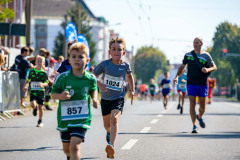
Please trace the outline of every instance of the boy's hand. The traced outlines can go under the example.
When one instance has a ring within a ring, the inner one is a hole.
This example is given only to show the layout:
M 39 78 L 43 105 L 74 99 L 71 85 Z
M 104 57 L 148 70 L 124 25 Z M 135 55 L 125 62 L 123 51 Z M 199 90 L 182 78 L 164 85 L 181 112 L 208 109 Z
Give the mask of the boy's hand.
M 99 100 L 97 99 L 95 100 L 93 100 L 93 106 L 94 108 L 98 108 L 99 104 Z
M 62 92 L 60 96 L 60 100 L 66 100 L 70 99 L 71 95 L 70 96 L 68 91 L 63 91 L 65 92 Z
M 174 86 L 178 84 L 178 77 L 175 77 L 173 81 L 173 84 Z
M 39 85 L 42 89 L 44 86 L 45 85 L 41 82 L 39 82 Z
M 107 85 L 101 83 L 100 82 L 98 86 L 99 88 L 102 92 L 107 92 Z
M 201 71 L 204 73 L 208 73 L 209 71 L 207 68 L 203 67 Z
M 133 100 L 134 98 L 135 92 L 131 92 L 131 105 L 133 105 Z
M 23 90 L 25 93 L 27 91 L 27 87 L 24 87 Z

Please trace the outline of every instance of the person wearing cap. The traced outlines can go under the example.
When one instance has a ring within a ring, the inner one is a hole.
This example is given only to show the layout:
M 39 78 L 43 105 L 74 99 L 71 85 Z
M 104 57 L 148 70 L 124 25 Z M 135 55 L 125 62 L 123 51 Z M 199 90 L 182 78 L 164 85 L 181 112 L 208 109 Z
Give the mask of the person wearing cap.
M 52 59 L 51 57 L 49 61 L 50 63 L 50 64 L 47 71 L 48 78 L 49 84 L 46 88 L 45 93 L 45 108 L 48 110 L 53 110 L 50 106 L 50 100 L 51 98 L 50 93 L 52 89 L 52 86 L 54 82 L 57 75 L 56 71 L 55 70 L 55 64 L 59 61 L 55 60 L 52 56 Z

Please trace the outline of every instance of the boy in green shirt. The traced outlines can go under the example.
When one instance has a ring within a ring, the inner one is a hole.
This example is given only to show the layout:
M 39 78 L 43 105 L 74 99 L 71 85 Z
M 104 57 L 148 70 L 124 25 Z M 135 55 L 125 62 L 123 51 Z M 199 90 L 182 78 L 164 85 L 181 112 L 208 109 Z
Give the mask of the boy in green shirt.
M 150 101 L 152 102 L 154 99 L 156 92 L 155 94 L 156 87 L 154 83 L 154 79 L 150 79 L 149 92 L 150 90 Z
M 42 127 L 45 125 L 42 123 L 42 119 L 44 111 L 43 105 L 44 101 L 44 98 L 45 88 L 48 84 L 48 77 L 46 71 L 43 70 L 42 67 L 43 66 L 45 62 L 45 58 L 41 56 L 37 56 L 36 59 L 36 66 L 34 69 L 30 70 L 29 75 L 26 81 L 23 89 L 25 93 L 27 91 L 27 87 L 30 82 L 30 100 L 31 106 L 33 109 L 33 115 L 36 116 L 37 114 L 37 105 L 38 103 L 39 114 L 39 118 L 38 122 L 37 127 Z
M 63 152 L 67 155 L 67 159 L 76 160 L 80 160 L 80 143 L 85 141 L 84 140 L 87 129 L 90 129 L 91 117 L 91 112 L 90 95 L 93 101 L 93 107 L 97 109 L 98 103 L 98 96 L 96 78 L 93 74 L 84 70 L 90 59 L 88 58 L 89 52 L 88 48 L 84 44 L 80 43 L 76 43 L 71 46 L 70 51 L 69 63 L 71 64 L 72 69 L 62 73 L 56 80 L 53 86 L 52 92 L 52 98 L 60 100 L 57 115 L 58 125 L 57 130 L 60 130 L 63 147 Z

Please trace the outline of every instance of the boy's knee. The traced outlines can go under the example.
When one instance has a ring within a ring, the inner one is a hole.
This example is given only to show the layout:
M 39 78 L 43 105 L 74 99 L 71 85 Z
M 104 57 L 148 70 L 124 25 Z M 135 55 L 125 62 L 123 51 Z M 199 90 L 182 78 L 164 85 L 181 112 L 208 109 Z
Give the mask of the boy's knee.
M 117 124 L 118 120 L 119 119 L 115 116 L 111 116 L 111 123 L 113 124 Z
M 79 150 L 80 149 L 80 145 L 76 143 L 70 143 L 70 144 L 69 148 L 71 152 L 75 152 Z

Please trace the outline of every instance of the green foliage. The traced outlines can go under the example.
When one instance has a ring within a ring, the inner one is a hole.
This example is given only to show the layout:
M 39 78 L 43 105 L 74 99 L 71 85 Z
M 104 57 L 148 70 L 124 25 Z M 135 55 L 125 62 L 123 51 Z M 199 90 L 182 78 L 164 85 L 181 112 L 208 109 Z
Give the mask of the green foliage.
M 229 54 L 230 53 L 239 53 L 240 55 L 240 29 L 237 25 L 233 25 L 227 22 L 224 22 L 219 25 L 216 29 L 216 31 L 213 39 L 214 43 L 210 53 L 217 66 L 218 70 L 212 74 L 212 76 L 217 78 L 217 83 L 221 86 L 227 86 L 231 83 L 235 83 L 235 78 L 240 77 L 240 66 L 239 68 L 240 57 L 225 57 L 227 58 L 222 57 L 222 53 L 224 48 L 227 48 Z
M 3 8 L 5 7 L 1 6 L 8 2 L 9 3 L 11 3 L 11 0 L 0 0 L 0 22 L 5 22 L 6 19 L 14 19 L 15 15 L 15 14 L 13 10 L 8 8 Z
M 135 57 L 135 65 L 134 63 L 135 72 L 137 79 L 141 79 L 144 83 L 149 82 L 150 78 L 157 78 L 155 77 L 167 70 L 169 70 L 169 66 L 167 64 L 167 60 L 164 54 L 157 48 L 151 47 L 151 46 L 149 47 L 141 47 L 141 48 L 137 50 L 137 53 Z
M 80 33 L 84 35 L 88 40 L 90 49 L 91 66 L 95 64 L 94 58 L 96 53 L 95 44 L 92 40 L 90 32 L 91 29 L 90 22 L 85 11 L 82 8 L 81 15 L 81 19 L 80 24 L 81 22 L 81 31 Z M 59 33 L 55 40 L 55 50 L 54 48 L 55 57 L 58 57 L 59 55 L 63 55 L 63 45 L 64 37 L 63 33 L 59 32 Z M 68 11 L 67 10 L 67 14 L 70 18 L 70 21 L 74 23 L 78 29 L 78 11 L 79 13 L 78 7 L 74 6 Z M 65 29 L 65 22 L 63 22 L 62 25 L 63 29 Z

